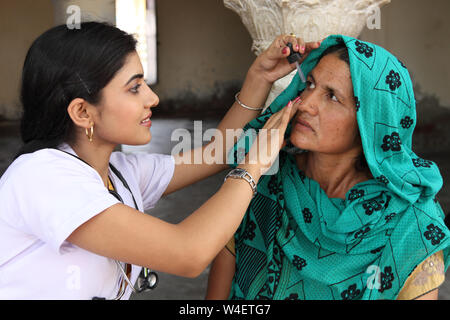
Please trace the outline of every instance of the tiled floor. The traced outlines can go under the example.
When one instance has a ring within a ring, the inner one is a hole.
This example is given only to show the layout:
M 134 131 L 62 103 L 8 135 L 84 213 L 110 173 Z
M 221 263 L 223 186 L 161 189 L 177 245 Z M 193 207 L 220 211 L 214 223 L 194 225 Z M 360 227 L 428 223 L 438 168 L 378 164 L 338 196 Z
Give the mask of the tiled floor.
M 167 221 L 175 223 L 180 221 L 195 210 L 214 193 L 222 183 L 225 173 L 216 175 L 160 200 L 156 207 L 152 209 L 151 214 Z M 204 299 L 209 269 L 206 269 L 200 276 L 194 279 L 187 279 L 159 272 L 159 285 L 153 292 L 133 295 L 131 299 Z M 146 152 L 170 154 L 173 147 L 178 141 L 171 141 L 171 135 L 174 129 L 183 128 L 193 131 L 193 121 L 182 119 L 154 119 L 152 129 L 153 140 L 149 145 L 138 147 L 122 146 L 123 152 Z M 0 174 L 2 174 L 20 145 L 18 135 L 17 123 L 0 123 Z M 445 213 L 450 212 L 450 166 L 450 151 L 438 153 L 420 154 L 424 158 L 435 161 L 438 165 L 444 178 L 444 187 L 438 196 Z M 447 276 L 447 280 L 440 288 L 439 299 L 450 300 L 450 267 Z M 203 130 L 216 126 L 217 120 L 202 121 Z

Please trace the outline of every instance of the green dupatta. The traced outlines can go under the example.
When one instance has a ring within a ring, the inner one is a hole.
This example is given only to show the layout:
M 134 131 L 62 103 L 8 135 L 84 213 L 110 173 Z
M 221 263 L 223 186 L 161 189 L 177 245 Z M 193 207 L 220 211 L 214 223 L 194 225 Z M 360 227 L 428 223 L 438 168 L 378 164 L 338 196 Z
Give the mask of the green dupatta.
M 395 299 L 414 268 L 432 254 L 443 250 L 446 271 L 449 261 L 450 232 L 443 222 L 444 214 L 435 197 L 444 182 L 435 163 L 421 158 L 412 151 L 412 136 L 416 121 L 415 102 L 412 84 L 408 71 L 401 61 L 381 47 L 350 37 L 335 35 L 324 40 L 320 48 L 313 50 L 301 66 L 306 75 L 315 67 L 322 52 L 330 46 L 343 41 L 348 49 L 353 87 L 356 103 L 357 119 L 365 156 L 374 179 L 357 184 L 347 192 L 345 200 L 328 198 L 317 182 L 308 178 L 297 168 L 294 156 L 285 147 L 279 154 L 279 169 L 275 174 L 263 176 L 258 183 L 258 193 L 252 201 L 240 226 L 235 235 L 236 269 L 230 294 L 230 299 Z M 248 124 L 243 130 L 261 129 L 270 115 L 278 111 L 305 88 L 297 74 L 286 90 L 275 99 L 266 112 Z M 230 154 L 235 159 L 247 152 L 252 137 L 242 146 L 242 137 Z M 285 135 L 290 135 L 290 124 Z

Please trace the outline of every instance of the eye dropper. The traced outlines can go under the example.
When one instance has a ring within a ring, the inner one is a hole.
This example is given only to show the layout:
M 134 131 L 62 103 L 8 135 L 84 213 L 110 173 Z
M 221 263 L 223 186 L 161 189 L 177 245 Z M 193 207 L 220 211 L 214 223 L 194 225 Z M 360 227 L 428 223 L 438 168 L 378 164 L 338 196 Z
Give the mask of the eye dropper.
M 307 82 L 306 81 L 306 79 L 301 69 L 301 67 L 298 61 L 298 60 L 302 58 L 302 55 L 298 52 L 294 52 L 293 48 L 292 43 L 288 42 L 287 45 L 289 47 L 290 51 L 290 53 L 287 59 L 290 64 L 295 63 L 296 67 L 297 67 L 297 71 L 303 83 Z

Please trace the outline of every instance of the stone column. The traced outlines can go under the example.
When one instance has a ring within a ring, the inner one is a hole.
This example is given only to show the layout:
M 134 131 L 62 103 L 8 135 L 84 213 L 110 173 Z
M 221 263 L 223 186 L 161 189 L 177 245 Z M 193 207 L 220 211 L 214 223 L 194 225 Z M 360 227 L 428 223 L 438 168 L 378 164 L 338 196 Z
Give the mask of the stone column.
M 371 23 L 370 19 L 380 13 L 379 8 L 392 0 L 224 0 L 224 5 L 238 14 L 253 39 L 252 50 L 257 56 L 267 48 L 278 35 L 292 33 L 308 42 L 321 40 L 332 34 L 341 34 L 356 37 L 360 34 L 366 24 Z M 287 87 L 296 71 L 292 73 L 274 83 L 266 103 L 266 107 Z

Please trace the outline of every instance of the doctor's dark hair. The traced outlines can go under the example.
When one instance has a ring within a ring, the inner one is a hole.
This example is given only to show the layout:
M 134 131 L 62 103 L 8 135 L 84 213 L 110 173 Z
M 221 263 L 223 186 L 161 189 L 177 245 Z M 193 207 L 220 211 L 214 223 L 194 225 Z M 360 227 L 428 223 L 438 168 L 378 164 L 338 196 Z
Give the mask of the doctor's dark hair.
M 23 108 L 20 129 L 21 137 L 24 145 L 16 156 L 46 148 L 53 148 L 64 142 L 70 142 L 74 136 L 74 125 L 67 111 L 67 107 L 74 98 L 81 98 L 94 105 L 99 103 L 102 98 L 102 90 L 123 66 L 128 55 L 136 50 L 136 41 L 133 36 L 109 24 L 96 22 L 81 23 L 81 29 L 68 29 L 66 25 L 57 26 L 45 32 L 34 41 L 26 56 L 23 68 L 21 90 L 21 101 Z

